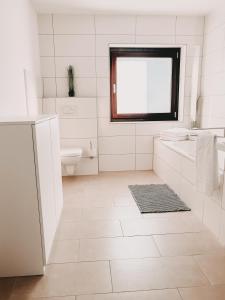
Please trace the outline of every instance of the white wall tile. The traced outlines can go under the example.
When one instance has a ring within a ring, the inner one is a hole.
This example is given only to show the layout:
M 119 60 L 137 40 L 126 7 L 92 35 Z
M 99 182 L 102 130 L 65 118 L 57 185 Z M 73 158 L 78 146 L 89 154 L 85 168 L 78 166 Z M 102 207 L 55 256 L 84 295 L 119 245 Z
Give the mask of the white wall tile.
M 56 103 L 55 98 L 44 98 L 43 101 L 43 113 L 46 114 L 55 114 L 56 112 Z
M 66 14 L 66 15 L 61 14 L 57 14 L 53 16 L 54 32 L 56 34 L 93 34 L 95 33 L 94 22 L 94 16 L 82 15 L 70 15 Z
M 136 154 L 136 170 L 152 170 L 153 166 L 153 155 L 151 154 Z
M 180 17 L 178 15 L 176 25 L 176 34 L 179 35 L 202 35 L 204 30 L 204 17 L 198 17 L 200 16 L 194 17 L 186 17 L 188 16 Z
M 97 136 L 97 120 L 95 119 L 60 119 L 60 130 L 61 138 L 69 138 L 73 139 L 78 138 L 92 138 Z
M 187 97 L 191 97 L 192 85 L 192 79 L 191 77 L 187 77 L 186 76 L 185 81 L 184 96 Z
M 180 126 L 179 123 L 175 122 L 150 122 L 140 123 L 140 122 L 136 124 L 136 135 L 140 136 L 144 135 L 144 136 L 148 135 L 147 136 L 153 135 L 152 136 L 158 135 L 160 132 L 161 131 L 166 129 L 175 127 Z
M 222 210 L 221 219 L 220 230 L 219 239 L 223 246 L 225 246 L 225 211 L 223 208 Z
M 184 157 L 183 157 L 181 161 L 181 173 L 185 179 L 187 179 L 190 183 L 194 185 L 196 182 L 196 167 L 195 162 L 191 161 L 191 160 Z
M 137 43 L 148 44 L 187 44 L 188 56 L 186 72 L 186 96 L 190 96 L 190 80 L 193 57 L 195 53 L 196 46 L 202 45 L 202 18 L 192 17 L 181 17 L 177 18 L 173 16 L 122 16 L 92 16 L 64 15 L 54 15 L 53 21 L 51 15 L 44 15 L 39 17 L 40 31 L 40 44 L 42 60 L 42 74 L 44 85 L 44 97 L 68 97 L 67 65 L 73 65 L 75 73 L 75 92 L 77 97 L 97 97 L 97 107 L 99 138 L 101 149 L 105 155 L 101 154 L 101 163 L 102 169 L 111 170 L 135 169 L 135 160 L 137 169 L 142 169 L 147 166 L 151 156 L 152 148 L 152 135 L 158 134 L 161 130 L 177 126 L 184 126 L 184 122 L 162 122 L 132 123 L 109 123 L 110 115 L 109 54 L 109 44 L 133 44 Z M 78 109 L 70 114 L 65 113 L 63 106 L 58 101 L 57 111 L 72 123 L 64 123 L 62 129 L 66 142 L 75 141 L 77 146 L 84 138 L 86 150 L 89 142 L 89 123 L 75 124 L 85 132 L 78 132 L 74 122 L 80 117 L 85 118 L 96 117 L 96 105 L 89 103 L 87 107 L 83 102 L 78 105 Z M 220 85 L 211 80 L 210 85 L 207 79 L 207 93 L 212 86 L 214 91 L 223 91 Z M 190 109 L 186 100 L 184 108 L 185 122 L 188 123 Z M 208 62 L 207 71 L 210 76 L 212 69 L 217 70 L 211 59 L 211 66 Z M 45 102 L 45 110 L 50 112 L 54 109 L 50 103 Z M 89 159 L 80 164 L 80 168 L 84 162 L 84 169 L 88 170 Z M 213 39 L 209 40 L 207 44 L 209 49 L 213 49 Z M 108 160 L 111 152 L 113 153 L 112 162 Z M 221 38 L 221 32 L 213 34 Z M 217 66 L 221 66 L 220 59 L 218 58 Z M 135 24 L 137 20 L 137 29 L 135 35 Z M 132 151 L 130 156 L 126 151 Z M 54 41 L 53 38 L 53 25 L 54 27 Z M 117 164 L 114 168 L 113 161 Z M 135 144 L 133 141 L 135 136 Z
M 153 136 L 136 136 L 136 153 L 144 154 L 149 153 L 153 153 Z
M 40 35 L 39 38 L 40 52 L 40 56 L 54 56 L 54 50 L 53 35 Z
M 74 174 L 75 176 L 84 175 L 97 175 L 98 173 L 98 159 L 96 158 L 81 158 L 80 162 L 78 164 Z M 64 169 L 63 167 L 62 170 L 63 176 L 66 176 L 66 172 L 65 174 Z
M 80 97 L 95 97 L 96 95 L 96 79 L 94 78 L 76 78 L 75 81 L 75 87 L 77 92 L 77 96 Z
M 224 37 L 225 33 L 224 30 L 224 26 L 222 26 L 217 28 L 209 34 L 206 34 L 204 40 L 204 53 L 206 53 L 206 54 L 221 48 L 223 49 L 225 46 L 225 41 Z
M 109 56 L 109 44 L 128 44 L 135 43 L 135 36 L 133 35 L 96 35 L 96 56 Z
M 130 154 L 126 155 L 99 155 L 99 171 L 120 171 L 131 170 L 135 170 L 135 155 L 133 154 Z
M 48 14 L 40 14 L 42 15 L 38 15 L 38 22 L 39 34 L 53 34 L 52 17 L 52 15 Z
M 109 77 L 110 75 L 110 62 L 108 57 L 96 57 L 96 73 L 97 77 Z
M 75 78 L 74 82 L 75 88 L 75 93 L 76 97 L 95 97 L 96 95 L 96 79 L 94 78 Z M 68 95 L 68 82 L 67 78 L 56 78 L 57 88 L 57 96 L 60 97 L 67 97 Z
M 128 154 L 135 153 L 135 137 L 133 136 L 116 136 L 112 137 L 99 137 L 99 141 L 98 139 L 99 145 L 99 154 Z
M 176 17 L 172 16 L 138 16 L 137 19 L 136 32 L 137 36 L 138 34 L 147 35 L 174 35 L 175 33 L 175 29 Z
M 95 58 L 93 57 L 57 57 L 55 58 L 56 70 L 56 77 L 67 77 L 67 72 L 69 65 L 72 65 L 74 69 L 74 76 L 77 77 L 94 77 L 96 76 L 95 65 Z
M 98 127 L 98 133 L 100 137 L 103 136 L 122 136 L 135 135 L 135 124 L 129 123 L 131 124 L 126 123 L 122 124 L 123 123 L 110 123 L 108 118 L 99 118 Z
M 220 228 L 222 212 L 221 207 L 219 207 L 217 203 L 208 198 L 205 202 L 204 216 L 203 219 L 205 225 L 218 237 L 219 237 L 220 232 Z
M 97 78 L 97 96 L 100 97 L 109 97 L 110 95 L 110 82 L 109 78 Z
M 158 44 L 174 44 L 175 42 L 175 35 L 137 35 L 136 38 L 136 43 L 149 44 L 157 45 Z
M 55 55 L 58 56 L 94 56 L 95 54 L 95 41 L 94 36 L 90 35 L 55 35 Z
M 95 18 L 96 34 L 134 34 L 135 32 L 135 16 L 122 16 L 112 15 L 114 16 L 107 15 L 105 16 L 101 15 L 97 15 Z
M 98 174 L 98 159 L 96 158 L 81 158 L 81 160 L 75 172 L 75 175 L 94 175 Z
M 55 66 L 54 57 L 42 57 L 40 58 L 41 68 L 41 73 L 42 77 L 55 77 Z
M 203 41 L 203 37 L 201 36 L 193 36 L 177 35 L 176 38 L 176 42 L 177 44 L 186 45 L 187 47 L 187 56 L 196 56 L 196 46 L 201 48 L 202 50 Z M 202 51 L 200 51 L 200 54 L 202 54 Z
M 193 57 L 187 57 L 186 60 L 185 71 L 185 75 L 186 77 L 190 77 L 192 76 L 193 66 L 193 65 L 195 61 L 195 59 L 199 59 L 200 61 L 199 73 L 201 74 L 201 68 L 202 58 L 200 57 L 201 58 Z
M 56 99 L 56 111 L 61 117 L 66 118 L 96 118 L 96 99 L 94 98 L 64 98 L 60 99 Z
M 43 94 L 44 98 L 52 98 L 56 97 L 56 83 L 55 78 L 43 78 Z
M 98 97 L 97 100 L 97 104 L 98 110 L 97 108 L 98 117 L 108 118 L 109 120 L 110 116 L 110 101 L 109 97 Z
M 196 215 L 202 220 L 203 216 L 204 202 L 204 198 L 199 194 L 197 192 L 194 185 L 181 176 L 180 187 L 180 196 L 183 201 L 184 201 L 193 212 Z
M 78 148 L 76 147 L 82 148 L 83 152 L 82 157 L 89 157 L 90 155 L 91 147 L 95 147 L 93 148 L 97 150 L 97 138 L 86 139 L 82 138 L 83 139 L 61 139 L 61 147 L 64 148 Z

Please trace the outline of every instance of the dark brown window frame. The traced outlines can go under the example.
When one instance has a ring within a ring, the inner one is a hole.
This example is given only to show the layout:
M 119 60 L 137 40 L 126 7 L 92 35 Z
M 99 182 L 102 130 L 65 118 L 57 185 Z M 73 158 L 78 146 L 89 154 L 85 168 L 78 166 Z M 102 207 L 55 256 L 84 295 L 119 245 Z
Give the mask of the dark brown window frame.
M 178 121 L 179 97 L 179 92 L 180 70 L 180 62 L 181 48 L 175 47 L 164 47 L 158 48 L 148 47 L 144 48 L 138 47 L 127 48 L 129 47 L 110 47 L 110 95 L 111 117 L 111 122 L 144 121 Z M 117 100 L 115 88 L 117 83 L 116 80 L 116 61 L 118 57 L 165 57 L 172 58 L 172 74 L 171 97 L 171 111 L 168 113 L 147 113 L 141 114 L 137 113 L 127 114 L 117 114 Z

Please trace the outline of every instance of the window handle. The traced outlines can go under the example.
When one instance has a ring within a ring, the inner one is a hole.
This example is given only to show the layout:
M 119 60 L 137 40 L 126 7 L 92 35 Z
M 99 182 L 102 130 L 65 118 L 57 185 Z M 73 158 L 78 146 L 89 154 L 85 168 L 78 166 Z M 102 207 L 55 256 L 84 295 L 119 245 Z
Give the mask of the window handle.
M 116 94 L 116 85 L 117 84 L 113 83 L 113 94 Z

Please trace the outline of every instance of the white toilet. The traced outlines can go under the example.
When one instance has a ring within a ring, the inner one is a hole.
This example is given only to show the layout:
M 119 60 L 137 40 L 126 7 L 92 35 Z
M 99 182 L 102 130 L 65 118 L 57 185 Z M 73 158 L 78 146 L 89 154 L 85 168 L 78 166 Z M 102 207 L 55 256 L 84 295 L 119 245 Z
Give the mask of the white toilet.
M 83 151 L 82 148 L 62 148 L 61 150 L 61 154 L 62 170 L 63 176 L 71 176 L 75 175 L 75 172 L 78 164 L 82 156 Z

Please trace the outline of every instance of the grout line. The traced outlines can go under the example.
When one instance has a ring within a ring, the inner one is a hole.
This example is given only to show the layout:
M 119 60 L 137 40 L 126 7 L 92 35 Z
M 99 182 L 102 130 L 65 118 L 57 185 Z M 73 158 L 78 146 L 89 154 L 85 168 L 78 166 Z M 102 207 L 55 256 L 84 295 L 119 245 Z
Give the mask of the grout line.
M 55 97 L 59 96 L 58 95 L 57 81 L 56 76 L 56 61 L 55 56 L 56 58 L 55 52 L 56 54 L 55 45 L 55 41 L 54 26 L 54 19 L 53 21 L 54 16 L 55 15 L 51 14 L 52 25 L 53 39 L 53 49 L 54 57 L 53 55 L 54 61 L 54 73 L 55 77 L 54 75 L 55 87 Z M 56 110 L 56 102 L 55 104 L 55 112 Z
M 155 235 L 152 235 L 152 238 L 153 242 L 155 245 L 159 253 L 160 257 L 166 257 L 164 256 L 163 256 L 158 245 L 156 240 L 155 239 Z
M 88 299 L 90 296 L 92 300 L 94 298 L 92 298 L 93 296 L 102 295 L 100 296 L 107 295 L 118 295 L 127 294 L 127 293 L 135 295 L 135 293 L 149 292 L 162 291 L 166 291 L 175 290 L 183 288 L 202 287 L 207 287 L 204 285 L 196 285 L 188 287 L 186 286 L 176 288 L 178 287 L 167 288 L 169 287 L 163 288 L 159 288 L 134 290 L 125 290 L 116 292 L 101 292 L 90 294 L 78 294 L 74 295 L 68 294 L 61 296 L 55 296 L 54 298 L 64 299 L 66 297 L 75 297 L 74 300 L 81 296 L 86 298 L 87 295 Z M 40 297 L 42 298 L 34 298 L 31 300 L 35 300 L 47 299 L 51 300 L 53 298 Z M 23 293 L 22 296 L 25 296 Z M 222 285 L 221 283 L 220 285 Z M 17 296 L 16 294 L 15 296 Z
M 123 229 L 121 220 L 117 220 L 119 221 L 122 234 L 123 237 L 125 237 Z
M 196 234 L 201 233 L 206 231 L 202 231 L 194 232 L 193 231 L 191 232 L 173 233 L 156 233 L 148 234 L 124 235 L 105 236 L 98 236 L 94 237 L 88 236 L 83 237 L 65 238 L 57 239 L 57 241 L 71 240 L 88 239 L 102 239 L 124 237 L 128 238 L 137 237 L 151 237 L 154 235 L 162 236 L 167 235 L 177 235 L 192 234 Z M 78 221 L 63 221 L 66 223 L 81 223 Z M 98 221 L 108 221 L 106 220 L 95 220 Z M 112 222 L 119 221 L 117 220 L 112 220 Z M 89 220 L 85 220 L 89 222 L 91 221 Z M 81 222 L 84 223 L 85 221 Z M 141 220 L 143 220 L 142 218 Z
M 209 285 L 213 285 L 213 282 L 212 284 L 208 276 L 207 275 L 207 274 L 202 268 L 200 264 L 197 259 L 197 256 L 208 255 L 206 254 L 199 254 L 197 255 L 193 255 L 192 258 L 195 263 L 198 267 L 200 271 L 203 275 L 207 281 Z
M 136 14 L 135 19 L 135 27 L 134 38 L 134 42 L 136 45 L 137 41 L 137 20 L 138 16 Z
M 111 262 L 109 259 L 109 266 L 110 276 L 111 280 L 112 292 L 112 294 L 114 290 L 113 285 L 112 273 L 111 266 Z
M 96 111 L 97 129 L 97 150 L 98 168 L 98 174 L 100 169 L 99 156 L 99 127 L 98 104 L 99 100 L 98 99 L 98 84 L 97 67 L 97 58 L 96 54 L 97 52 L 97 48 L 96 29 L 96 15 L 94 15 L 94 28 L 95 36 L 94 34 L 95 48 L 95 57 L 94 55 L 95 59 L 95 80 L 96 98 Z
M 180 288 L 176 288 L 179 295 L 181 299 L 182 300 L 184 300 L 180 292 Z
M 94 33 L 90 34 L 80 33 L 60 33 L 55 33 L 55 36 L 84 36 L 89 37 L 87 36 L 94 37 L 95 35 L 98 36 L 109 37 L 113 36 L 115 37 L 120 36 L 124 36 L 135 37 L 133 36 L 137 33 L 131 34 L 126 34 L 121 33 L 117 34 L 105 34 L 97 33 L 99 34 Z M 170 37 L 174 35 L 175 34 L 150 34 L 140 33 L 142 34 L 137 34 L 137 36 L 142 36 L 159 37 L 157 36 Z M 203 35 L 201 34 L 178 34 L 178 36 L 187 37 L 200 37 Z M 37 35 L 42 36 L 50 36 L 53 34 L 49 33 L 40 33 Z M 133 44 L 132 42 L 128 44 Z M 142 44 L 141 42 L 140 44 Z
M 78 239 L 78 262 L 80 262 L 80 249 L 81 243 L 80 239 Z

